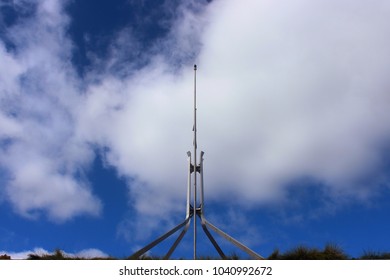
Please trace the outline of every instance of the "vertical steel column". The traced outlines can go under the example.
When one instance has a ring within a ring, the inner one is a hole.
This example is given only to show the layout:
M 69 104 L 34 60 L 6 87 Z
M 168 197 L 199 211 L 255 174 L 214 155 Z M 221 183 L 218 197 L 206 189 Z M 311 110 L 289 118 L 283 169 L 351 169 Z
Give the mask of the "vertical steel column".
M 196 224 L 197 220 L 196 218 L 197 198 L 197 126 L 196 119 L 197 121 L 196 115 L 197 117 L 196 98 L 196 73 L 197 67 L 198 66 L 194 65 L 194 129 L 193 127 L 194 133 L 194 144 L 193 142 L 194 148 L 194 197 L 193 210 L 194 208 L 194 242 L 193 247 L 194 245 L 193 259 L 196 260 L 197 254 L 196 256 L 197 231 Z

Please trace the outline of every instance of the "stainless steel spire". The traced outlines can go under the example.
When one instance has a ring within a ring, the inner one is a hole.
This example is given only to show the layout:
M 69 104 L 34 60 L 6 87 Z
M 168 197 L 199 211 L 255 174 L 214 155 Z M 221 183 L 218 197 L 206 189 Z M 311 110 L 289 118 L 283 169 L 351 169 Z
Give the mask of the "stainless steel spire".
M 198 66 L 194 65 L 194 123 L 193 127 L 194 135 L 193 145 L 194 153 L 194 162 L 193 166 L 195 167 L 195 171 L 196 171 L 197 165 L 197 110 L 196 89 L 196 75 L 197 67 Z M 193 222 L 194 226 L 194 233 L 193 237 L 194 241 L 193 258 L 195 261 L 197 256 L 196 250 L 197 240 L 197 221 L 196 216 Z M 194 172 L 194 199 L 193 206 L 196 210 L 197 200 L 197 174 L 198 173 Z
M 187 202 L 186 205 L 186 216 L 184 221 L 143 248 L 134 253 L 130 258 L 137 259 L 164 240 L 182 228 L 183 228 L 181 232 L 164 257 L 164 259 L 169 259 L 172 254 L 188 230 L 190 225 L 191 219 L 194 218 L 193 223 L 194 228 L 193 237 L 193 259 L 197 260 L 197 217 L 200 218 L 202 228 L 208 238 L 215 248 L 222 259 L 226 259 L 226 256 L 210 232 L 209 228 L 242 250 L 255 259 L 264 259 L 264 258 L 224 232 L 206 220 L 204 214 L 204 187 L 203 170 L 204 152 L 201 150 L 200 157 L 200 163 L 197 162 L 197 96 L 196 79 L 197 65 L 194 65 L 194 77 L 193 116 L 194 120 L 193 129 L 193 163 L 191 152 L 187 152 L 188 160 Z M 199 194 L 200 192 L 200 201 L 198 205 L 198 185 L 197 176 L 198 172 L 200 177 Z M 193 195 L 193 201 L 191 205 L 191 179 L 193 179 L 193 187 L 192 191 Z

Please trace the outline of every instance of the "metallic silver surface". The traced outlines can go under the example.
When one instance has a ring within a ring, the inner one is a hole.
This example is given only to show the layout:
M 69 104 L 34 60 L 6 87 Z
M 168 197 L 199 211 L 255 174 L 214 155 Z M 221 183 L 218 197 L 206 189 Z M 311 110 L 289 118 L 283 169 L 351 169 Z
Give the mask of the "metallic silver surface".
M 193 195 L 194 200 L 193 205 L 194 209 L 196 209 L 197 201 L 197 172 L 196 174 L 197 168 L 197 115 L 196 84 L 196 75 L 197 67 L 198 66 L 194 65 L 194 129 L 193 127 L 194 133 L 194 139 L 193 143 L 194 153 L 194 163 L 193 165 L 195 169 L 194 176 L 194 197 Z M 193 223 L 194 224 L 193 245 L 193 259 L 196 260 L 197 256 L 196 248 L 197 246 L 197 229 L 196 216 Z

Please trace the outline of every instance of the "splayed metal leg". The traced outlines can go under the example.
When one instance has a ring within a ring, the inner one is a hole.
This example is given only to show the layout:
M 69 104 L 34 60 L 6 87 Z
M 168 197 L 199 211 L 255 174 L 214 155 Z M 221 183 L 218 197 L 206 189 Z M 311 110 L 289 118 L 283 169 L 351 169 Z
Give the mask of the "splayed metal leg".
M 190 219 L 189 217 L 188 220 L 186 220 L 169 231 L 158 238 L 157 239 L 138 251 L 133 254 L 130 258 L 133 259 L 133 258 L 136 259 L 140 257 L 154 247 L 176 232 L 177 231 L 184 226 L 185 226 Z

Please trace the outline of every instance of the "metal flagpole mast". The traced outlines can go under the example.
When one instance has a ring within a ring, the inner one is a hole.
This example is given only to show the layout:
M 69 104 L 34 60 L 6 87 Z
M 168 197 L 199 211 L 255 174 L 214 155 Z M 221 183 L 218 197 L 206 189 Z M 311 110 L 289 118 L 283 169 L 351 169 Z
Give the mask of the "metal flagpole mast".
M 193 247 L 194 245 L 193 259 L 196 260 L 196 253 L 197 233 L 196 223 L 197 221 L 196 217 L 197 205 L 197 154 L 197 126 L 196 119 L 197 121 L 196 115 L 197 111 L 196 104 L 196 73 L 197 67 L 198 66 L 194 65 L 194 128 L 193 126 L 194 134 L 194 139 L 193 143 L 194 147 L 194 165 L 193 163 L 194 169 L 194 201 L 193 205 L 194 217 L 194 242 Z
M 230 242 L 238 248 L 242 250 L 255 259 L 264 259 L 264 258 L 229 235 L 211 223 L 207 221 L 204 215 L 204 196 L 203 163 L 203 158 L 204 152 L 201 150 L 200 157 L 200 161 L 198 166 L 197 159 L 197 112 L 196 89 L 196 76 L 197 66 L 194 64 L 194 120 L 193 129 L 194 135 L 193 144 L 194 152 L 193 156 L 194 160 L 192 165 L 192 159 L 191 152 L 187 152 L 188 160 L 188 173 L 187 192 L 186 215 L 185 220 L 173 228 L 130 256 L 131 259 L 138 259 L 154 247 L 181 229 L 183 229 L 174 242 L 165 256 L 164 259 L 169 259 L 172 254 L 187 232 L 190 226 L 192 217 L 194 219 L 193 254 L 193 259 L 197 260 L 197 215 L 200 219 L 202 228 L 208 238 L 219 254 L 222 259 L 228 259 L 210 232 L 208 228 L 212 229 L 216 233 Z M 197 203 L 197 171 L 199 174 L 200 180 L 199 186 L 200 200 L 199 206 Z M 193 205 L 191 205 L 191 182 L 192 172 L 194 177 L 193 188 Z

